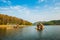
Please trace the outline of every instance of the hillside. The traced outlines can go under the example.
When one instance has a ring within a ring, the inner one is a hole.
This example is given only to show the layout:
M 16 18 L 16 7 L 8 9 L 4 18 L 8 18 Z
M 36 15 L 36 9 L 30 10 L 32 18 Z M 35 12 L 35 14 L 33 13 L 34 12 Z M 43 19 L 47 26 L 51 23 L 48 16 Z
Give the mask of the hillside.
M 41 22 L 39 21 L 32 24 L 34 25 L 38 25 L 36 24 L 41 23 L 45 25 L 60 25 L 60 20 L 53 20 L 49 21 L 45 21 Z
M 23 25 L 32 25 L 32 23 L 22 19 L 10 16 L 2 14 L 0 14 L 0 25 L 12 24 L 16 24 Z

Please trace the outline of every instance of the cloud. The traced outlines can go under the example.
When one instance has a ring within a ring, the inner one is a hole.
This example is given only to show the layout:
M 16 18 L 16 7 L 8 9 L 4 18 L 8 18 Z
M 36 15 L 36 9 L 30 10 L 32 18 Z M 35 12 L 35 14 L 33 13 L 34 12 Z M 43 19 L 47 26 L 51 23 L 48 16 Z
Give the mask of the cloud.
M 30 22 L 43 21 L 49 20 L 60 19 L 59 16 L 60 18 L 60 7 L 56 6 L 55 7 L 51 7 L 47 5 L 46 5 L 44 10 L 42 7 L 42 10 L 40 6 L 35 6 L 36 8 L 35 9 L 31 9 L 27 7 L 18 5 L 14 6 L 4 7 L 0 7 L 0 14 L 6 14 L 11 16 L 15 16 L 19 18 L 23 18 L 22 19 L 30 21 Z
M 11 1 L 7 0 L 1 0 L 3 3 L 9 5 L 7 6 L 11 6 L 12 2 L 11 4 Z
M 44 2 L 46 0 L 38 0 L 38 3 Z
M 55 3 L 55 6 L 59 6 L 60 8 L 60 3 Z
M 27 7 L 19 6 L 11 6 L 9 7 L 0 7 L 0 13 L 6 14 L 12 16 L 10 15 L 23 18 L 25 18 L 26 16 L 29 17 L 27 16 L 31 14 L 30 8 L 29 10 Z
M 4 0 L 0 0 L 4 3 L 8 2 L 5 0 Z
M 32 8 L 32 10 L 27 7 L 20 6 L 18 5 L 19 6 L 15 6 L 5 7 L 0 7 L 0 13 L 5 14 L 12 16 L 17 16 L 15 17 L 21 18 L 27 20 L 31 22 L 35 22 L 36 21 L 41 20 L 41 16 L 37 14 L 38 12 L 39 11 L 35 9 L 34 11 Z

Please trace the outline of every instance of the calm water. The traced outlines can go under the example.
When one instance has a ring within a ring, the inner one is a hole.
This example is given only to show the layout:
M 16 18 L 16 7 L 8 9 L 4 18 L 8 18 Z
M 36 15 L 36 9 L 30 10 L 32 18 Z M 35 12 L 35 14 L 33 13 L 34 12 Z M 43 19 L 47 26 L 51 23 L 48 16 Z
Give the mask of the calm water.
M 36 27 L 37 26 L 33 26 L 21 28 L 9 30 L 2 31 L 2 33 L 0 30 L 0 40 L 60 40 L 60 26 L 58 25 L 59 26 L 55 25 L 51 25 L 53 26 L 44 26 L 44 30 L 43 31 L 39 31 L 35 29 Z

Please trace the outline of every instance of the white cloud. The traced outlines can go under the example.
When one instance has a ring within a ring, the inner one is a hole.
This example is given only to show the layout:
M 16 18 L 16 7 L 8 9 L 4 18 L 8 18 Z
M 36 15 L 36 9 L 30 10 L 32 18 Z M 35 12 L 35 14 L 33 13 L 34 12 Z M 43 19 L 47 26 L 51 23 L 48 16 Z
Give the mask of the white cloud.
M 60 7 L 54 7 L 55 10 L 60 10 Z
M 0 0 L 4 3 L 9 5 L 7 6 L 11 6 L 11 1 L 7 0 Z
M 35 9 L 40 9 L 40 6 L 36 6 Z
M 23 18 L 26 16 L 28 17 L 29 14 L 30 16 L 31 12 L 27 7 L 17 6 L 11 6 L 9 7 L 0 7 L 0 13 L 2 13 L 15 16 L 17 17 L 20 16 Z
M 0 0 L 4 3 L 8 2 L 5 0 L 4 0 Z
M 49 7 L 51 8 L 43 9 L 44 10 L 38 9 L 41 7 L 35 8 L 37 9 L 32 9 L 32 10 L 27 7 L 17 5 L 17 6 L 4 7 L 0 7 L 0 13 L 5 14 L 12 16 L 14 16 L 27 20 L 31 22 L 42 21 L 51 20 L 56 19 L 60 19 L 59 16 L 60 18 L 60 9 L 57 7 Z
M 44 2 L 46 0 L 38 0 L 38 3 Z
M 55 6 L 60 6 L 60 3 L 55 3 Z
M 40 0 L 42 2 L 45 0 Z

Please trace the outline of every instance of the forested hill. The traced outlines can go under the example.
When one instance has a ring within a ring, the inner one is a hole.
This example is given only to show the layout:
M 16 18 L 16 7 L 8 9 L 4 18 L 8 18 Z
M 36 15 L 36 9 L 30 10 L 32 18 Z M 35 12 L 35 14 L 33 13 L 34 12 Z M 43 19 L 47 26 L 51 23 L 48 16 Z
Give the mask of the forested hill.
M 22 19 L 10 16 L 2 14 L 0 14 L 0 25 L 1 25 L 5 24 L 3 25 L 9 24 L 14 24 L 25 25 L 32 25 L 32 23 Z
M 39 21 L 32 24 L 34 25 L 38 25 L 36 24 L 41 23 L 45 25 L 60 25 L 60 20 L 53 20 L 49 21 L 42 21 L 44 22 Z

